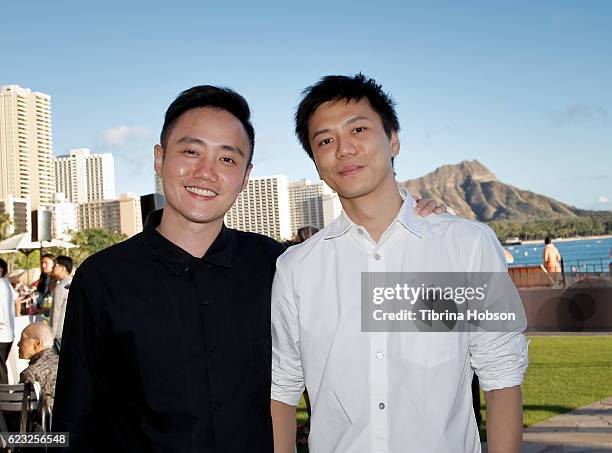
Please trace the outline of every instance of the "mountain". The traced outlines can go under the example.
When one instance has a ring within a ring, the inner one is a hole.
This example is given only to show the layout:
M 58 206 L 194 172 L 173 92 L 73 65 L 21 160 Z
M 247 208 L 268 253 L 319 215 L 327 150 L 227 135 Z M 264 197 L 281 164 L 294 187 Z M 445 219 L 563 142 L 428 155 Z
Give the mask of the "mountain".
M 420 178 L 399 183 L 414 196 L 434 199 L 445 203 L 461 216 L 485 222 L 497 220 L 508 220 L 518 222 L 533 220 L 547 220 L 560 218 L 564 219 L 594 214 L 595 212 L 578 209 L 548 197 L 525 190 L 500 182 L 488 168 L 476 160 L 470 161 L 466 160 L 454 165 L 444 165 Z

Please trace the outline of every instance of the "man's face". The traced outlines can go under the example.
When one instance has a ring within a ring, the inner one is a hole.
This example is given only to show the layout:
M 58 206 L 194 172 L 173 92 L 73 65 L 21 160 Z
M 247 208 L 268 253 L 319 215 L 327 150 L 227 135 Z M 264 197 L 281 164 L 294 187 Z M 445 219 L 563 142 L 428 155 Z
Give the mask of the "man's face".
M 51 274 L 51 276 L 55 279 L 60 280 L 64 278 L 67 273 L 66 269 L 63 265 L 56 263 L 53 267 Z
M 247 184 L 251 166 L 248 161 L 251 152 L 249 138 L 242 124 L 235 116 L 224 110 L 205 107 L 189 110 L 179 117 L 170 133 L 165 151 L 158 145 L 155 149 L 155 170 L 162 179 L 166 203 L 164 215 L 180 217 L 194 223 L 209 223 L 222 220 L 225 214 L 230 208 L 241 191 Z
M 29 328 L 28 330 L 27 328 L 22 331 L 20 340 L 18 343 L 19 358 L 24 359 L 29 359 L 33 356 L 38 353 L 42 350 L 42 342 L 38 339 L 30 336 Z
M 324 103 L 317 108 L 309 120 L 309 138 L 315 162 L 320 176 L 341 198 L 352 199 L 373 193 L 388 178 L 394 179 L 391 158 L 399 154 L 399 143 L 397 135 L 394 131 L 390 139 L 386 134 L 380 116 L 372 108 L 367 100 L 347 102 L 343 100 Z
M 54 261 L 48 257 L 44 257 L 41 261 L 41 270 L 43 274 L 49 275 L 53 269 Z

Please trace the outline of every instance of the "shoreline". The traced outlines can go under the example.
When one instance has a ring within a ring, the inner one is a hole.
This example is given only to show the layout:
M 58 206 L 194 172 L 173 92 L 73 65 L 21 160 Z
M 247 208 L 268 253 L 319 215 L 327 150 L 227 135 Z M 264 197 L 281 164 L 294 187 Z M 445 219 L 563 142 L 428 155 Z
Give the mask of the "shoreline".
M 553 238 L 552 241 L 553 243 L 560 242 L 578 241 L 587 240 L 605 239 L 612 238 L 612 235 L 603 235 L 599 236 L 591 236 L 571 238 Z M 539 244 L 545 241 L 541 239 L 539 240 L 529 240 L 521 241 L 521 245 L 526 244 Z M 503 246 L 506 247 L 508 246 Z

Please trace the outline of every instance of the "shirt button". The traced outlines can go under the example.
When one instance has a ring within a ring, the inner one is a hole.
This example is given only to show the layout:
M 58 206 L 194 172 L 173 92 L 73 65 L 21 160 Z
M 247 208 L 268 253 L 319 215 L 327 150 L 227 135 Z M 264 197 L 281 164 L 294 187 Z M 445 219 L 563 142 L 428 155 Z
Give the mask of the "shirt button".
M 376 354 L 376 358 L 378 359 L 382 359 L 383 357 L 383 353 L 379 352 L 377 353 Z
M 357 232 L 361 235 L 363 235 L 363 230 L 359 228 L 358 227 Z
M 384 410 L 385 408 L 385 404 L 381 402 L 378 406 L 380 410 Z
M 374 258 L 375 260 L 379 260 L 381 259 L 381 255 L 377 253 L 375 255 L 374 253 Z

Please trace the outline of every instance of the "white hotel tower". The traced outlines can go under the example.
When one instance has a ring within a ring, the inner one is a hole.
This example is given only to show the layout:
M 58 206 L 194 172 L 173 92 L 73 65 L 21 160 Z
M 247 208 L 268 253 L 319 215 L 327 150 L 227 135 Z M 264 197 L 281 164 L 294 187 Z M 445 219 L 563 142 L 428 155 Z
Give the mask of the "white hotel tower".
M 51 99 L 49 95 L 14 85 L 0 86 L 0 200 L 6 200 L 9 195 L 18 198 L 30 200 L 32 209 L 36 209 L 51 202 L 54 190 L 53 171 L 51 164 L 52 150 Z
M 282 175 L 252 178 L 245 189 L 241 193 L 232 207 L 225 217 L 225 222 L 228 227 L 245 231 L 260 233 L 278 240 L 291 239 L 291 223 L 289 203 L 288 181 L 286 176 Z
M 91 154 L 89 149 L 83 148 L 70 150 L 69 155 L 56 156 L 53 160 L 55 175 L 55 192 L 63 193 L 68 201 L 75 203 L 84 203 L 94 201 L 115 199 L 115 185 L 114 162 L 113 156 L 109 153 L 99 154 Z

